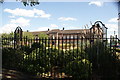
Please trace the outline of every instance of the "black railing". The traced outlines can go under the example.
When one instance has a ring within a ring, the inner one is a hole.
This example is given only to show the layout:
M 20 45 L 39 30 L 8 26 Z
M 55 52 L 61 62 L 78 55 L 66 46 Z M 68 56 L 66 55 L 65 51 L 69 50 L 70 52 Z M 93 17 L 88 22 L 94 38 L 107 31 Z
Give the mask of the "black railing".
M 119 42 L 120 41 L 116 38 L 104 38 L 106 39 L 100 38 L 78 38 L 78 35 L 76 39 L 73 35 L 73 38 L 59 38 L 61 37 L 55 38 L 45 38 L 29 39 L 26 37 L 22 38 L 22 40 L 15 41 L 14 38 L 2 38 L 2 44 L 3 68 L 14 69 L 22 71 L 40 76 L 42 78 L 47 78 L 51 79 L 60 78 L 67 78 L 72 79 L 74 78 L 79 80 L 80 79 L 88 80 L 101 79 L 101 80 L 105 79 L 118 80 L 120 75 L 120 67 L 119 69 L 120 64 L 118 64 L 120 59 L 120 48 L 116 46 L 120 45 Z

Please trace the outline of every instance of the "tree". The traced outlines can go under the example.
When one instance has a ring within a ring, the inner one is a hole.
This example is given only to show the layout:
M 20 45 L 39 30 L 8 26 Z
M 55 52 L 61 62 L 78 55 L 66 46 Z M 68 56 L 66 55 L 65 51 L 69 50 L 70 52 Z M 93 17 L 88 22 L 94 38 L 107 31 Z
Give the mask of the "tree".
M 34 38 L 34 35 L 32 33 L 28 32 L 23 32 L 23 37 L 28 37 L 26 38 L 30 39 Z
M 22 2 L 24 6 L 32 6 L 39 5 L 39 4 L 38 0 L 15 0 L 17 1 L 21 1 Z M 6 0 L 0 0 L 0 3 L 2 3 Z
M 38 35 L 39 38 L 48 38 L 48 35 L 42 32 L 41 31 Z
M 88 80 L 88 79 L 92 72 L 91 73 L 92 69 L 92 65 L 90 61 L 88 59 L 88 54 L 83 51 L 85 50 L 75 49 L 74 50 L 66 51 L 64 55 L 60 55 L 65 57 L 62 57 L 62 59 L 64 62 L 65 64 L 66 62 L 66 65 L 64 69 L 65 73 L 69 76 L 71 76 L 76 80 Z
M 14 33 L 12 32 L 10 33 L 3 33 L 0 35 L 4 38 L 10 38 L 14 37 Z

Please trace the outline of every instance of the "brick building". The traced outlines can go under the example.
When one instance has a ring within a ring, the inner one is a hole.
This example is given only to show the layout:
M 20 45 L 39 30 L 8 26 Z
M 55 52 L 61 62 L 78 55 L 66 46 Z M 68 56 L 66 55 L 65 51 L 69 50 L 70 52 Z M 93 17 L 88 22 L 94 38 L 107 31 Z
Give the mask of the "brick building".
M 50 39 L 51 37 L 50 44 L 51 45 L 58 45 L 56 46 L 61 45 L 61 49 L 62 47 L 62 45 L 64 48 L 65 49 L 69 49 L 70 47 L 71 44 L 72 45 L 71 50 L 74 46 L 74 48 L 77 48 L 77 45 L 80 44 L 81 44 L 81 40 L 83 41 L 85 40 L 89 41 L 90 39 L 91 37 L 91 39 L 96 38 L 106 38 L 107 36 L 107 28 L 103 25 L 105 24 L 102 24 L 102 28 L 99 23 L 100 22 L 96 22 L 96 24 L 92 25 L 93 26 L 89 29 L 78 29 L 74 30 L 76 29 L 72 30 L 66 30 L 63 28 L 62 30 L 58 29 L 49 30 L 49 28 L 47 31 L 43 31 L 31 32 L 32 34 L 37 36 L 38 34 L 43 33 L 47 34 L 49 37 Z M 68 45 L 70 46 L 66 47 L 64 46 L 63 45 Z M 82 40 L 83 37 L 84 40 Z
M 37 35 L 41 33 L 44 33 L 48 35 L 49 37 L 54 39 L 54 38 L 58 39 L 58 37 L 61 38 L 63 37 L 63 39 L 67 39 L 65 38 L 70 39 L 68 38 L 73 39 L 74 38 L 75 40 L 78 36 L 78 38 L 101 38 L 106 37 L 106 33 L 107 35 L 106 31 L 106 29 L 105 31 L 102 27 L 101 28 L 99 24 L 94 24 L 96 25 L 91 25 L 93 26 L 89 29 L 83 29 L 69 30 L 65 30 L 63 27 L 63 30 L 57 29 L 49 30 L 49 29 L 46 31 L 42 31 L 30 32 L 34 35 Z

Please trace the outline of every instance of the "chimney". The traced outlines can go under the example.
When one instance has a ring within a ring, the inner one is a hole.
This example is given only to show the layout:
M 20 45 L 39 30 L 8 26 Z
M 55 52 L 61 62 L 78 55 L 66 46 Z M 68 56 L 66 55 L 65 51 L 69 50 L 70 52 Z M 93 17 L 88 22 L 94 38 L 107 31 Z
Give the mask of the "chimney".
M 63 29 L 64 31 L 64 26 Z
M 49 32 L 49 27 L 48 30 Z

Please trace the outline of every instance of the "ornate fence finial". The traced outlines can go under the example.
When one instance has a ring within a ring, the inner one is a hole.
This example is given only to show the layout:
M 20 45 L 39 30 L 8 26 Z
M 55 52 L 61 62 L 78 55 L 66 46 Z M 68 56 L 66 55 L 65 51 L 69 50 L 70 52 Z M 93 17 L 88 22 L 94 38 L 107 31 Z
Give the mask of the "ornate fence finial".
M 15 30 L 14 33 L 14 48 L 16 48 L 16 46 L 20 45 L 20 41 L 22 41 L 22 31 L 21 27 L 18 26 Z
M 101 21 L 97 21 L 93 24 L 95 25 L 92 25 L 91 29 L 90 27 L 90 37 L 95 38 L 107 38 L 107 29 L 109 28 L 105 27 L 105 26 Z

